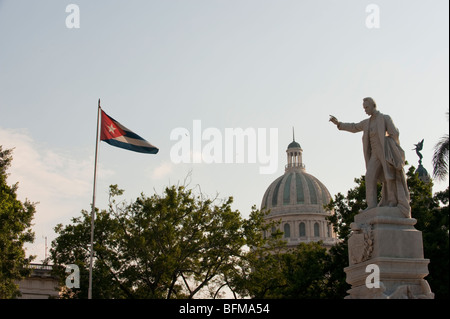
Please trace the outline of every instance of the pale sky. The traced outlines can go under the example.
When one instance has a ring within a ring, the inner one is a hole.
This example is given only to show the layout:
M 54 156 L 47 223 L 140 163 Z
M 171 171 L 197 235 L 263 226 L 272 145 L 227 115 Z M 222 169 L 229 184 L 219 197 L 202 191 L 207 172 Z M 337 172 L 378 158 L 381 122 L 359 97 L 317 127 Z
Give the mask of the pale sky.
M 433 148 L 441 136 L 448 134 L 449 84 L 449 4 L 447 0 L 391 0 L 387 1 L 339 0 L 308 1 L 294 0 L 200 0 L 34 1 L 0 0 L 0 144 L 5 148 L 15 148 L 9 183 L 19 182 L 19 198 L 39 202 L 34 221 L 36 242 L 27 248 L 28 253 L 38 255 L 37 262 L 44 258 L 44 237 L 48 237 L 48 247 L 55 236 L 52 228 L 59 223 L 66 224 L 83 209 L 89 209 L 92 198 L 97 101 L 100 97 L 103 111 L 161 149 L 157 155 L 140 154 L 113 147 L 105 143 L 100 143 L 97 206 L 106 210 L 108 185 L 117 184 L 126 191 L 123 200 L 135 200 L 141 192 L 149 196 L 162 192 L 165 186 L 183 183 L 190 171 L 189 186 L 201 186 L 201 191 L 209 196 L 234 197 L 234 207 L 247 217 L 252 205 L 259 207 L 266 188 L 285 171 L 287 145 L 292 141 L 292 126 L 303 151 L 303 160 L 307 171 L 325 184 L 333 196 L 354 187 L 354 178 L 365 174 L 361 135 L 338 131 L 328 120 L 330 113 L 342 121 L 357 122 L 366 118 L 361 101 L 366 96 L 374 97 L 382 113 L 389 114 L 400 131 L 400 141 L 410 164 L 417 167 L 418 159 L 413 147 L 424 138 L 423 165 L 431 173 Z M 278 164 L 275 174 L 260 174 L 260 163 L 228 164 L 175 164 L 170 156 L 170 150 L 177 142 L 169 138 L 172 130 L 182 127 L 193 133 L 193 120 L 201 120 L 202 129 L 215 128 L 224 134 L 227 128 L 278 129 Z M 72 3 L 79 7 L 79 28 L 68 28 L 66 7 Z M 367 22 L 376 12 L 365 9 L 373 3 L 379 10 L 379 25 L 369 28 Z M 434 191 L 443 190 L 448 184 L 448 180 L 435 184 Z

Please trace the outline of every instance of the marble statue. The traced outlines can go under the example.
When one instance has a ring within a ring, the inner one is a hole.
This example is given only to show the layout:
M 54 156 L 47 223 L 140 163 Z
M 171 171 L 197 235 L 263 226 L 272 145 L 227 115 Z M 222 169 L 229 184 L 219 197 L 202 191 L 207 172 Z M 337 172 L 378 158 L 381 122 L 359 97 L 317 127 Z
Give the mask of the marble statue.
M 342 123 L 332 115 L 329 120 L 341 130 L 352 132 L 363 132 L 363 148 L 366 165 L 366 199 L 368 208 L 361 213 L 355 215 L 354 222 L 350 225 L 351 233 L 348 239 L 348 250 L 349 266 L 344 269 L 346 280 L 351 286 L 345 299 L 408 299 L 423 298 L 430 299 L 434 298 L 434 294 L 425 278 L 428 274 L 429 259 L 424 258 L 422 233 L 414 227 L 417 220 L 411 217 L 410 197 L 406 182 L 406 177 L 404 172 L 405 154 L 399 143 L 399 133 L 390 116 L 383 114 L 377 110 L 376 102 L 371 98 L 363 98 L 363 107 L 369 118 L 357 123 Z M 377 204 L 377 182 L 382 182 L 382 200 Z M 418 154 L 423 145 L 421 141 L 416 147 Z
M 331 115 L 329 121 L 336 125 L 338 129 L 354 133 L 363 131 L 363 149 L 366 165 L 366 173 L 365 177 L 366 187 L 366 199 L 368 207 L 365 211 L 369 210 L 376 207 L 398 207 L 404 217 L 411 218 L 410 205 L 410 196 L 406 181 L 406 176 L 403 168 L 405 164 L 405 154 L 400 145 L 399 138 L 399 131 L 395 126 L 390 116 L 381 113 L 377 108 L 375 101 L 372 98 L 368 97 L 363 99 L 363 107 L 369 118 L 357 123 L 344 123 L 337 120 L 337 118 Z M 377 182 L 382 182 L 382 196 L 381 201 L 377 204 Z

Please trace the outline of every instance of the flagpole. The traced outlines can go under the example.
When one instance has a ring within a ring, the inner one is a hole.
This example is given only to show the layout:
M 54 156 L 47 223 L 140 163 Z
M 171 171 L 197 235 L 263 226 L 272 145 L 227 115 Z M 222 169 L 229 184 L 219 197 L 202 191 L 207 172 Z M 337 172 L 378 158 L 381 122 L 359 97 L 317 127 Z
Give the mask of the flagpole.
M 96 188 L 97 165 L 98 157 L 99 126 L 101 106 L 100 108 L 100 98 L 98 103 L 97 122 L 96 141 L 95 158 L 94 171 L 93 194 L 92 206 L 91 217 L 91 222 L 90 245 L 90 253 L 89 276 L 89 282 L 88 295 L 88 299 L 92 299 L 92 270 L 93 266 L 94 244 L 94 230 L 95 210 Z

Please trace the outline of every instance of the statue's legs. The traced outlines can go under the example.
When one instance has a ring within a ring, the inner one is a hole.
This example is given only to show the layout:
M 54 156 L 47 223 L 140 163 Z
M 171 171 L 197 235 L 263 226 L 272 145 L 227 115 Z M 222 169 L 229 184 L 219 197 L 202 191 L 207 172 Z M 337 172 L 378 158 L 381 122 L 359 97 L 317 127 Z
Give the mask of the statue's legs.
M 387 190 L 388 207 L 396 207 L 398 203 L 397 200 L 396 188 L 396 184 L 395 180 L 387 180 L 385 183 Z
M 377 156 L 373 154 L 368 162 L 367 169 L 365 177 L 366 191 L 366 199 L 368 207 L 367 210 L 377 207 L 377 182 L 380 175 L 381 177 L 383 172 L 382 170 L 382 166 L 380 161 Z

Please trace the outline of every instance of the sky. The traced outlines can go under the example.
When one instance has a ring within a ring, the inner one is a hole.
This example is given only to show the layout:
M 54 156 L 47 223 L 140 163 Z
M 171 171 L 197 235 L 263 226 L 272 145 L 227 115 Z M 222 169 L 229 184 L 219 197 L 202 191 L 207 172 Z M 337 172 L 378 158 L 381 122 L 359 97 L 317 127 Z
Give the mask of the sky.
M 37 203 L 34 221 L 35 243 L 27 245 L 27 253 L 36 255 L 39 263 L 45 256 L 45 237 L 48 252 L 55 235 L 53 228 L 60 223 L 66 225 L 84 209 L 89 211 L 92 200 L 98 100 L 106 113 L 159 148 L 159 154 L 153 155 L 136 153 L 113 147 L 103 142 L 99 146 L 96 207 L 106 210 L 108 203 L 108 185 L 117 184 L 126 191 L 121 199 L 130 202 L 141 195 L 162 194 L 167 185 L 186 185 L 211 197 L 226 198 L 233 195 L 233 206 L 246 218 L 254 204 L 259 208 L 265 191 L 272 181 L 284 173 L 287 146 L 291 141 L 294 127 L 296 141 L 301 144 L 306 172 L 318 178 L 334 196 L 355 186 L 354 179 L 366 174 L 360 133 L 341 132 L 328 120 L 330 114 L 345 122 L 359 122 L 367 117 L 362 108 L 362 98 L 369 96 L 374 98 L 380 111 L 391 116 L 400 133 L 400 141 L 410 165 L 419 165 L 414 146 L 424 138 L 423 165 L 431 174 L 434 145 L 448 132 L 449 88 L 449 6 L 448 0 L 322 0 L 150 0 L 116 1 L 0 0 L 0 146 L 14 149 L 9 184 L 19 182 L 18 198 Z M 209 146 L 225 145 L 226 132 L 239 128 L 256 133 L 257 141 L 245 149 L 270 155 L 274 169 L 264 173 L 260 169 L 268 164 L 259 155 L 253 162 L 247 154 L 242 163 L 224 161 L 228 151 L 223 150 L 221 163 L 210 163 L 197 156 Z M 182 138 L 175 132 L 184 132 L 189 141 L 190 163 L 182 163 L 173 156 Z M 448 179 L 435 183 L 433 191 L 445 190 Z M 208 132 L 215 132 L 213 145 L 208 138 Z

